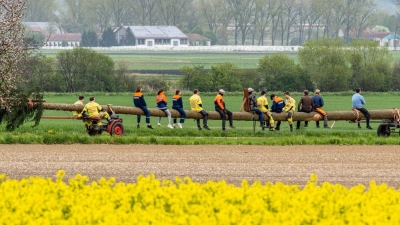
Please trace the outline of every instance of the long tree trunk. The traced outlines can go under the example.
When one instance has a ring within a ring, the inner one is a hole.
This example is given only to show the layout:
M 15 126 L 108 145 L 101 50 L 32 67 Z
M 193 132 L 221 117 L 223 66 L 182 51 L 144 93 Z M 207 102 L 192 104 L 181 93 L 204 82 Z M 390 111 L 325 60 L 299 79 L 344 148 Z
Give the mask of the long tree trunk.
M 351 110 L 347 111 L 331 111 L 327 112 L 329 120 L 346 120 L 353 121 L 359 119 L 365 119 L 365 116 L 361 113 L 358 114 L 354 111 Z M 77 112 L 82 111 L 84 106 L 80 105 L 67 104 L 47 103 L 42 103 L 43 109 L 48 110 L 79 111 Z M 318 113 L 314 112 L 310 113 L 297 112 L 293 114 L 293 121 L 314 121 L 321 120 L 324 118 Z M 136 107 L 132 107 L 112 106 L 112 110 L 117 114 L 140 115 L 144 115 L 144 113 L 141 109 Z M 370 115 L 372 119 L 392 119 L 394 112 L 392 109 L 386 109 L 384 110 L 369 110 Z M 253 115 L 253 113 L 245 112 L 232 112 L 233 116 L 233 120 L 242 120 L 247 121 L 258 120 L 258 115 Z M 200 113 L 193 111 L 185 110 L 186 114 L 186 118 L 195 119 L 202 119 L 202 115 Z M 158 117 L 166 117 L 165 112 L 159 109 L 149 108 L 151 116 Z M 272 113 L 274 120 L 279 121 L 286 121 L 287 113 Z M 221 118 L 219 112 L 209 111 L 209 119 L 214 120 L 220 120 Z M 170 110 L 173 118 L 180 118 L 180 115 L 178 111 L 171 109 Z M 106 110 L 108 109 L 108 105 L 102 105 L 103 109 Z M 266 119 L 265 115 L 263 119 Z M 110 114 L 112 112 L 109 110 Z

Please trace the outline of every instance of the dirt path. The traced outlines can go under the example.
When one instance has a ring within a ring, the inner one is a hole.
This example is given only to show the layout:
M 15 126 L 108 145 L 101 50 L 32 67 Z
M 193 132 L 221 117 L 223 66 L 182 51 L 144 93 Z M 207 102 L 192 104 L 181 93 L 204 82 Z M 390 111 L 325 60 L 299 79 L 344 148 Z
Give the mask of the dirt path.
M 65 169 L 68 178 L 78 173 L 89 176 L 93 180 L 97 180 L 101 177 L 115 176 L 118 181 L 134 182 L 139 174 L 155 174 L 157 178 L 173 179 L 177 176 L 189 176 L 195 181 L 204 182 L 211 179 L 216 180 L 224 179 L 229 183 L 239 185 L 244 178 L 252 182 L 259 179 L 262 183 L 269 181 L 275 182 L 280 181 L 285 183 L 305 185 L 310 174 L 315 172 L 319 177 L 320 182 L 326 181 L 351 186 L 361 183 L 367 185 L 370 180 L 375 180 L 379 183 L 384 182 L 396 188 L 400 188 L 400 146 L 218 146 L 212 145 L 190 146 L 140 145 L 0 145 L 0 173 L 4 173 L 13 178 L 19 178 L 31 176 L 37 176 L 54 177 L 59 169 Z

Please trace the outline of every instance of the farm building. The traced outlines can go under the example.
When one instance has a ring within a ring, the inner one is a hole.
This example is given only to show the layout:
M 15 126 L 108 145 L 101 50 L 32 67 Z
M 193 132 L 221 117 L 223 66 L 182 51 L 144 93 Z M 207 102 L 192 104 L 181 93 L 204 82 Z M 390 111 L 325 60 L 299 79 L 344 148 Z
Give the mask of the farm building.
M 26 26 L 31 31 L 36 32 L 40 32 L 44 34 L 46 37 L 46 35 L 55 34 L 62 34 L 67 33 L 60 27 L 56 23 L 46 22 L 22 22 L 22 24 Z
M 210 39 L 203 36 L 199 34 L 186 34 L 189 40 L 189 44 L 192 46 L 209 46 L 211 45 L 211 41 Z
M 63 42 L 64 42 L 64 46 L 70 46 L 74 47 L 76 46 L 80 46 L 81 38 L 82 34 L 78 33 L 70 33 L 66 34 L 52 34 L 48 36 L 47 37 L 46 46 L 63 46 Z
M 369 33 L 364 33 L 361 39 L 364 39 L 373 40 L 377 42 L 378 46 L 381 46 L 394 47 L 394 45 L 398 46 L 399 45 L 400 35 L 393 32 L 367 32 Z
M 189 40 L 187 36 L 175 26 L 129 26 L 135 38 L 135 46 L 145 46 L 149 47 L 158 46 L 169 46 L 173 47 L 184 46 L 189 46 Z M 123 44 L 128 26 L 119 27 L 113 30 L 116 37 L 118 45 L 123 45 Z

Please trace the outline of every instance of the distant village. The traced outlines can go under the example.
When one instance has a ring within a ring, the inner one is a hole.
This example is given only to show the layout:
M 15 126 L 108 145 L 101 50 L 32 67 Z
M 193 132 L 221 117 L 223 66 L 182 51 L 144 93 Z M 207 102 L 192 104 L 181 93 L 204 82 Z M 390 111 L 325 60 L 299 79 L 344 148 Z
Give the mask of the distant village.
M 157 46 L 185 47 L 190 46 L 211 46 L 212 42 L 210 39 L 199 34 L 193 33 L 183 33 L 180 29 L 175 26 L 122 26 L 111 29 L 116 41 L 113 46 L 143 46 L 147 48 Z M 55 23 L 45 22 L 23 22 L 23 23 L 31 33 L 39 33 L 45 37 L 45 42 L 44 46 L 65 47 L 69 47 L 82 46 L 82 33 L 68 33 L 61 27 Z M 400 35 L 393 32 L 372 31 L 367 27 L 360 38 L 377 42 L 378 46 L 382 46 L 391 47 L 398 46 Z M 127 43 L 127 30 L 131 30 L 133 37 L 133 41 Z M 96 34 L 98 41 L 102 39 L 101 34 Z M 343 32 L 339 29 L 339 37 L 343 36 Z M 97 46 L 101 46 L 100 42 Z

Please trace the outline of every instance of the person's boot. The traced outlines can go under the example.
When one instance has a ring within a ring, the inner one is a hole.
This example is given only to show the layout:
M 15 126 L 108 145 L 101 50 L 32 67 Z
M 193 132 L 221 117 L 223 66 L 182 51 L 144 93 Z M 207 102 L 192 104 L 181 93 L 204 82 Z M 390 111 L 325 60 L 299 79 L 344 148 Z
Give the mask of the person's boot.
M 198 130 L 202 130 L 201 126 L 198 126 Z
M 294 125 L 290 124 L 290 132 L 293 132 L 293 126 Z
M 279 131 L 280 129 L 281 121 L 278 121 L 276 126 L 275 130 Z
M 137 127 L 138 128 L 140 128 L 140 124 L 138 122 Z
M 210 130 L 210 128 L 206 125 L 202 127 L 205 128 L 203 129 Z
M 152 129 L 153 129 L 152 125 L 150 123 L 149 125 L 148 123 L 147 128 Z
M 319 121 L 316 121 L 316 128 L 320 128 L 319 123 Z

